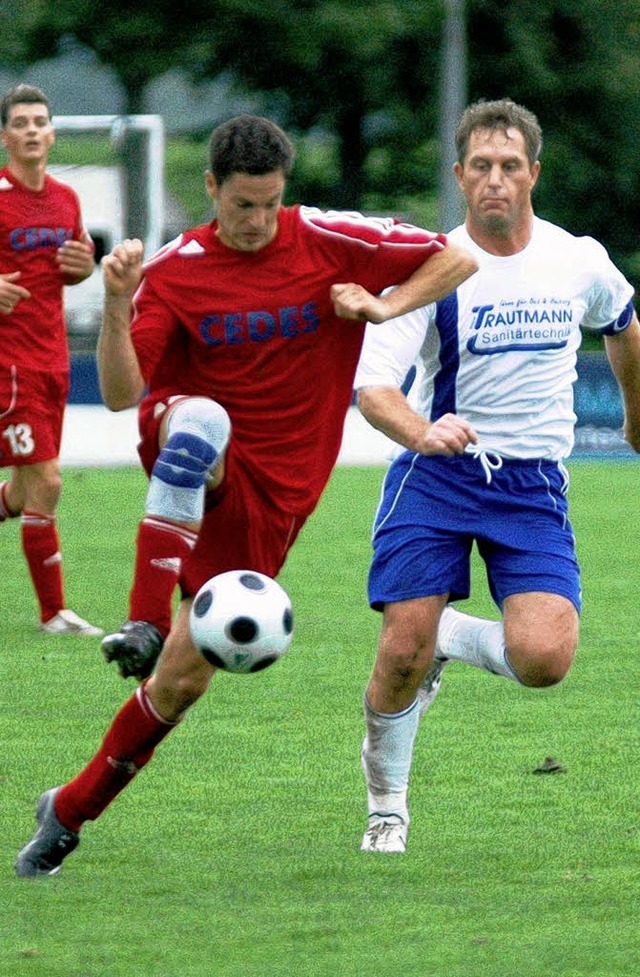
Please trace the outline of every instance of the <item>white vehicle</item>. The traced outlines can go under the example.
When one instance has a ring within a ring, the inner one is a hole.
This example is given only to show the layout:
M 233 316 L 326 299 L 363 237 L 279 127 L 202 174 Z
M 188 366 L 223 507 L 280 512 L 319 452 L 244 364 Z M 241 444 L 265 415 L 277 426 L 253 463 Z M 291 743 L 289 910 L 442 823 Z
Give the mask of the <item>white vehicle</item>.
M 105 166 L 53 164 L 48 168 L 51 175 L 72 187 L 77 192 L 80 199 L 84 223 L 96 246 L 96 268 L 90 278 L 77 285 L 65 288 L 65 305 L 67 326 L 71 342 L 74 336 L 86 336 L 95 339 L 100 325 L 103 301 L 103 288 L 99 262 L 116 244 L 127 236 L 127 217 L 128 207 L 125 170 L 120 165 Z M 144 237 L 145 255 L 153 254 L 165 241 L 164 147 L 164 125 L 161 117 L 156 115 L 136 115 L 132 116 L 54 116 L 53 123 L 57 133 L 73 132 L 77 133 L 108 132 L 113 143 L 118 143 L 127 128 L 143 132 L 145 136 L 145 177 L 140 200 L 144 209 L 146 227 Z
M 70 334 L 95 334 L 99 328 L 103 299 L 102 277 L 99 265 L 101 258 L 126 236 L 124 200 L 125 189 L 124 174 L 119 166 L 91 166 L 55 164 L 49 167 L 49 173 L 74 189 L 80 197 L 84 223 L 95 245 L 96 267 L 89 278 L 77 285 L 66 287 L 64 297 L 67 328 Z

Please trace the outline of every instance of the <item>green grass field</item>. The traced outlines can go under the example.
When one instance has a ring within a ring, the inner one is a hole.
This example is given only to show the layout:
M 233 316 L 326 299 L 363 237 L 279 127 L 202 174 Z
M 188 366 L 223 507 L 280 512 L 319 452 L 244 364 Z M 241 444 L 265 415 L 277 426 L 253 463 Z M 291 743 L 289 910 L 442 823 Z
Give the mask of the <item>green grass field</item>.
M 640 824 L 637 771 L 639 750 L 638 466 L 634 463 L 572 463 L 572 512 L 583 570 L 585 605 L 580 652 L 569 678 L 555 689 L 534 692 L 454 663 L 445 674 L 442 693 L 423 723 L 417 743 L 411 794 L 412 827 L 406 856 L 363 855 L 358 848 L 365 821 L 365 798 L 358 753 L 363 730 L 361 699 L 373 657 L 379 622 L 364 600 L 370 527 L 382 470 L 339 468 L 281 577 L 295 603 L 296 631 L 292 650 L 272 670 L 253 676 L 219 676 L 182 726 L 163 743 L 149 766 L 98 822 L 86 826 L 81 845 L 58 878 L 33 883 L 15 878 L 11 863 L 32 832 L 35 800 L 43 789 L 70 778 L 91 755 L 115 711 L 133 689 L 102 661 L 97 640 L 42 637 L 14 522 L 0 525 L 0 572 L 3 620 L 0 635 L 0 977 L 530 977 L 636 977 L 640 971 Z M 134 534 L 146 483 L 139 470 L 67 470 L 60 515 L 70 607 L 108 630 L 125 617 Z M 476 567 L 475 594 L 467 609 L 494 616 L 480 567 Z M 539 776 L 532 772 L 550 754 L 567 772 Z

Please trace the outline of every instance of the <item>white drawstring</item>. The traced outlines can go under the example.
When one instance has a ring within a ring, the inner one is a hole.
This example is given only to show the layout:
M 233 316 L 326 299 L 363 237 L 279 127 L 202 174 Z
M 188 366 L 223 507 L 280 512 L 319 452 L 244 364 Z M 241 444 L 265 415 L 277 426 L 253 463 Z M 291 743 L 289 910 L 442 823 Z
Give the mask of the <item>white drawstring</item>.
M 480 461 L 484 471 L 487 483 L 490 484 L 492 480 L 492 473 L 501 469 L 503 464 L 503 460 L 499 453 L 492 451 L 485 451 L 483 448 L 475 447 L 472 453 L 474 458 Z
M 11 413 L 15 407 L 17 399 L 17 369 L 14 363 L 10 366 L 11 386 L 11 392 L 9 405 L 6 410 L 0 413 L 0 419 L 2 419 Z

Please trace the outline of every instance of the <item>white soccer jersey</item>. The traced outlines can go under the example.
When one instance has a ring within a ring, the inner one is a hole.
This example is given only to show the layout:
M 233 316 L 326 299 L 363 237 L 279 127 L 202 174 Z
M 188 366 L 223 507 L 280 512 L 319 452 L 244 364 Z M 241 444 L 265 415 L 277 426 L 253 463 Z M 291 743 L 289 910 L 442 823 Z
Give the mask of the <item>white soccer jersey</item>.
M 400 386 L 414 362 L 418 373 L 408 396 L 413 408 L 433 421 L 449 411 L 469 420 L 479 437 L 479 448 L 511 458 L 565 458 L 573 447 L 573 384 L 576 378 L 576 355 L 581 339 L 580 325 L 600 332 L 621 318 L 620 329 L 627 326 L 630 318 L 622 315 L 634 291 L 600 244 L 590 237 L 577 237 L 550 223 L 535 217 L 531 240 L 526 248 L 514 256 L 496 257 L 481 250 L 470 238 L 464 225 L 453 230 L 448 239 L 472 251 L 479 263 L 479 270 L 444 300 L 380 325 L 368 324 L 355 386 Z

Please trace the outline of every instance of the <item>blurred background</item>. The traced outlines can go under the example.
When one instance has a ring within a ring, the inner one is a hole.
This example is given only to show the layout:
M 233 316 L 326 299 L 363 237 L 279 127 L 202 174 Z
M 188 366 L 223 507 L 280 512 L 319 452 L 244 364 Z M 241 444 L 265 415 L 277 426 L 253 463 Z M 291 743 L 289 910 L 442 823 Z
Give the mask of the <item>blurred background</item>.
M 273 116 L 292 136 L 299 152 L 286 201 L 396 215 L 435 229 L 449 230 L 463 215 L 451 174 L 455 120 L 469 101 L 509 96 L 538 114 L 544 133 L 541 176 L 536 192 L 536 212 L 578 234 L 589 233 L 603 242 L 618 265 L 636 286 L 640 283 L 640 0 L 410 0 L 194 0 L 183 6 L 172 0 L 109 0 L 0 0 L 0 89 L 20 80 L 39 85 L 49 94 L 55 117 L 96 115 L 110 120 L 100 131 L 68 133 L 58 125 L 58 141 L 50 160 L 57 165 L 113 167 L 120 181 L 115 189 L 104 173 L 89 192 L 95 210 L 97 198 L 109 199 L 117 214 L 100 218 L 140 236 L 149 230 L 148 196 L 150 172 L 160 175 L 161 212 L 155 237 L 166 241 L 184 227 L 212 217 L 204 189 L 208 136 L 217 122 L 246 111 Z M 92 347 L 96 322 L 84 309 L 69 326 L 73 349 Z M 149 156 L 149 135 L 126 122 L 135 117 L 156 118 L 162 127 L 161 159 Z

